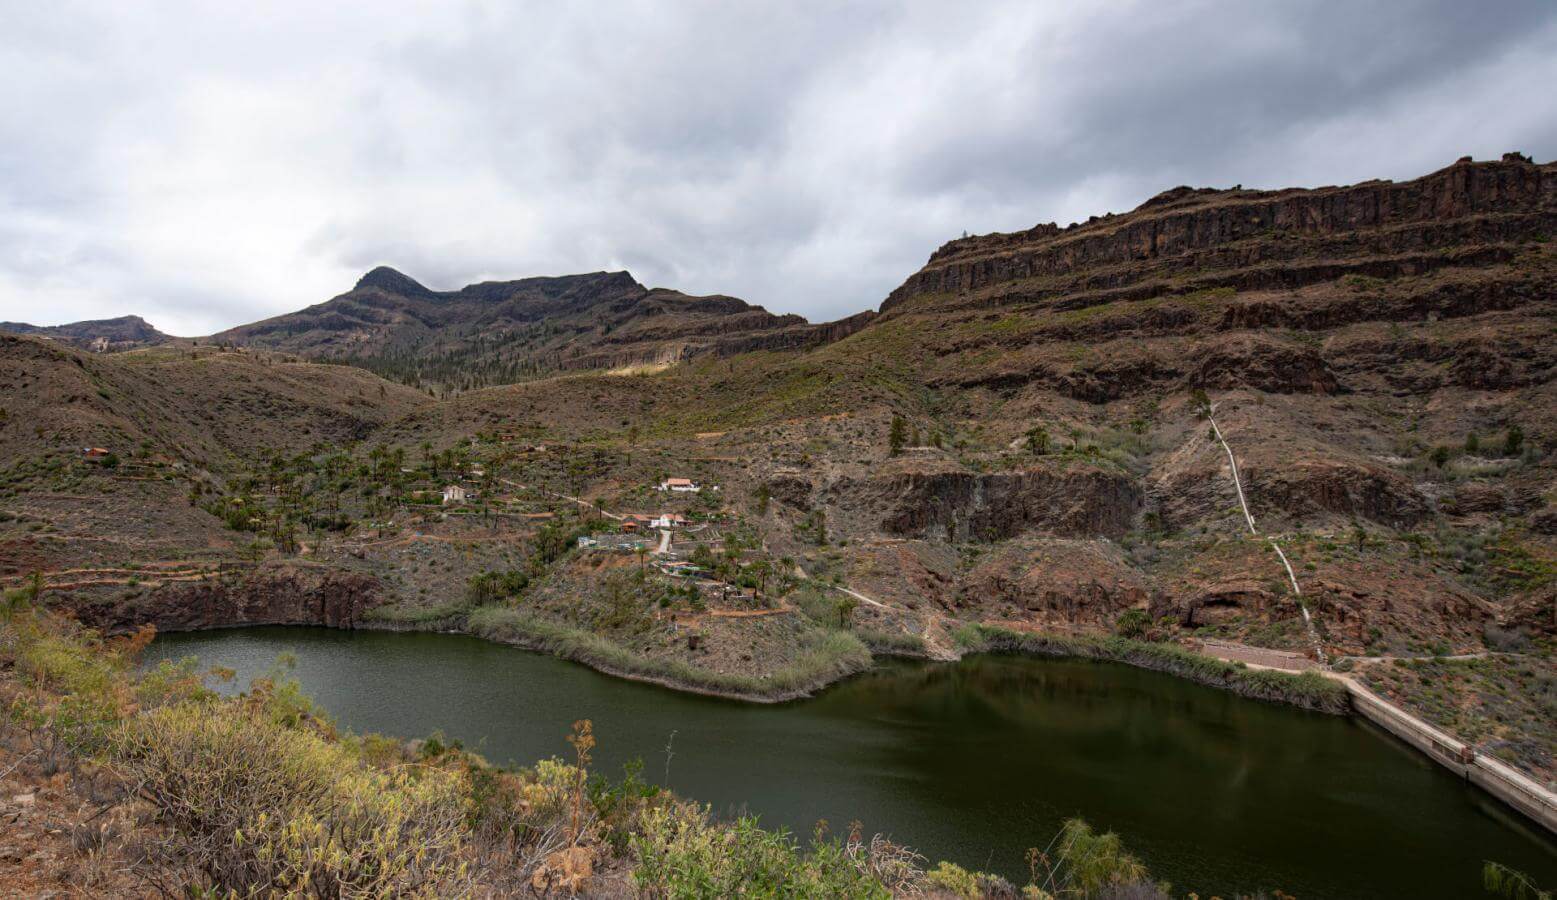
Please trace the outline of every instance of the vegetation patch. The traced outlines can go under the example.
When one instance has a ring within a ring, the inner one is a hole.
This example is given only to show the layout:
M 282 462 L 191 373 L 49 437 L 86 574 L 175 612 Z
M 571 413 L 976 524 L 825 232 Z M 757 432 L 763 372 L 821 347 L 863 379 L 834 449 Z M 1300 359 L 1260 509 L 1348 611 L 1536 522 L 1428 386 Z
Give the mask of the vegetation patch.
M 1557 774 L 1552 761 L 1557 753 L 1557 668 L 1546 655 L 1499 654 L 1482 658 L 1401 660 L 1362 667 L 1361 674 L 1369 687 L 1480 750 L 1550 783 Z
M 681 689 L 725 695 L 751 700 L 776 701 L 803 697 L 835 681 L 864 670 L 871 665 L 871 653 L 858 637 L 843 631 L 818 632 L 800 651 L 792 663 L 766 675 L 722 673 L 700 668 L 683 660 L 647 657 L 596 633 L 548 619 L 528 611 L 496 606 L 478 609 L 468 618 L 471 632 L 487 639 L 552 653 L 612 674 L 652 681 Z
M 62 853 L 80 860 L 60 876 L 81 889 L 104 895 L 366 897 L 562 896 L 886 898 L 911 895 L 1018 896 L 1005 879 L 944 862 L 930 869 L 918 853 L 854 826 L 837 837 L 821 823 L 805 845 L 747 815 L 728 822 L 641 779 L 642 763 L 630 763 L 619 780 L 592 770 L 595 737 L 589 720 L 574 722 L 567 753 L 517 771 L 501 769 L 437 735 L 422 741 L 340 733 L 279 670 L 255 681 L 247 692 L 227 699 L 208 689 L 192 658 L 137 674 L 134 659 L 154 636 L 147 628 L 130 640 L 110 642 L 66 619 L 36 610 L 23 594 L 7 593 L 0 639 L 0 774 L 90 796 L 99 812 L 58 839 Z M 1166 897 L 1115 834 L 1097 834 L 1077 819 L 1047 844 L 1053 852 L 1030 851 L 1032 878 L 1026 897 Z
M 1333 680 L 1309 671 L 1299 674 L 1248 668 L 1245 664 L 1215 659 L 1169 644 L 1153 643 L 1115 636 L 1068 636 L 1024 633 L 997 626 L 970 624 L 958 629 L 953 638 L 966 652 L 986 652 L 1058 657 L 1077 657 L 1112 661 L 1171 674 L 1201 684 L 1228 690 L 1246 697 L 1289 704 L 1330 714 L 1345 714 L 1351 709 L 1346 689 Z

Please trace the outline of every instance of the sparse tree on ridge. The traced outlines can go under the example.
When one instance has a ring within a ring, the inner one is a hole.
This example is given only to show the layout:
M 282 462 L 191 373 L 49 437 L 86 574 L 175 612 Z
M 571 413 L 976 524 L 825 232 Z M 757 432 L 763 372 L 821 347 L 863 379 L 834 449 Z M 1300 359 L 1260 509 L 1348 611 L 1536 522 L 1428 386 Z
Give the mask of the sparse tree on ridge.
M 889 452 L 892 457 L 900 454 L 905 444 L 907 436 L 907 422 L 899 415 L 894 414 L 889 431 Z

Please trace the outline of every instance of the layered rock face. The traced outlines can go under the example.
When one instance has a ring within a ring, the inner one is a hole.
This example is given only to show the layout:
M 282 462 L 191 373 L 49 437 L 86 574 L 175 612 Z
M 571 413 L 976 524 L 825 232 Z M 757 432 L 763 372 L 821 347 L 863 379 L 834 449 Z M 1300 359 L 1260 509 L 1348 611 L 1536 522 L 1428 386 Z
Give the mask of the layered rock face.
M 1420 179 L 1308 190 L 1263 191 L 1174 189 L 1121 216 L 1110 215 L 1066 228 L 1046 224 L 1020 233 L 978 236 L 947 243 L 885 300 L 878 324 L 924 335 L 926 380 L 939 388 L 992 390 L 1006 396 L 1043 389 L 1096 405 L 1163 391 L 1248 388 L 1277 393 L 1335 394 L 1357 389 L 1352 372 L 1392 378 L 1398 386 L 1421 390 L 1424 376 L 1473 388 L 1499 389 L 1544 382 L 1556 361 L 1547 345 L 1516 332 L 1491 341 L 1479 327 L 1502 313 L 1548 312 L 1552 303 L 1549 240 L 1557 231 L 1557 167 L 1510 154 L 1497 163 L 1463 161 Z M 1414 331 L 1390 334 L 1387 344 L 1363 327 L 1370 323 L 1426 324 L 1456 322 L 1428 340 Z M 1411 363 L 1448 361 L 1443 372 L 1425 373 Z
M 435 292 L 388 268 L 371 271 L 350 293 L 305 311 L 232 330 L 222 340 L 359 364 L 404 381 L 458 388 L 515 382 L 445 398 L 386 384 L 353 367 L 292 365 L 269 354 L 178 348 L 117 360 L 34 339 L 0 335 L 0 363 L 16 397 L 0 435 L 13 454 L 46 445 L 153 446 L 191 462 L 357 441 L 389 447 L 450 446 L 486 432 L 528 430 L 565 451 L 511 477 L 637 509 L 657 466 L 724 486 L 717 499 L 770 557 L 877 599 L 861 615 L 900 617 L 922 634 L 927 615 L 1107 629 L 1125 609 L 1143 609 L 1159 625 L 1302 649 L 1311 646 L 1270 537 L 1281 542 L 1331 647 L 1352 652 L 1474 648 L 1489 621 L 1540 621 L 1556 529 L 1557 235 L 1557 166 L 1512 156 L 1496 162 L 1460 162 L 1416 181 L 1279 191 L 1173 189 L 1122 215 L 949 242 L 873 312 L 818 326 L 722 296 L 696 297 L 644 287 L 623 272 L 524 280 Z M 117 629 L 145 619 L 176 627 L 270 621 L 352 624 L 376 593 L 369 584 L 300 573 L 165 588 L 82 614 Z M 1241 499 L 1224 448 L 1204 417 L 1208 407 L 1237 458 Z M 711 355 L 739 357 L 721 365 L 674 365 Z M 612 376 L 652 365 L 668 368 L 650 378 Z
M 71 609 L 83 623 L 110 633 L 126 632 L 146 623 L 162 631 L 184 631 L 243 625 L 311 625 L 351 629 L 360 623 L 365 612 L 384 601 L 378 579 L 366 575 L 314 567 L 281 566 L 244 573 L 230 573 L 207 581 L 164 584 L 145 596 L 118 598 L 107 604 L 73 603 Z
M 1543 235 L 1557 219 L 1557 167 L 1536 165 L 1518 154 L 1509 154 L 1499 163 L 1474 163 L 1468 158 L 1424 178 L 1402 183 L 1382 181 L 1313 190 L 1257 191 L 1177 188 L 1156 196 L 1131 213 L 1094 219 L 1062 229 L 1050 223 L 1020 233 L 972 237 L 946 243 L 932 255 L 929 264 L 892 293 L 882 307 L 885 312 L 927 293 L 968 294 L 1001 282 L 1094 274 L 1069 286 L 1070 290 L 1116 288 L 1157 276 L 1209 268 L 1225 270 L 1301 260 L 1304 264 L 1249 273 L 1228 283 L 1238 288 L 1286 287 L 1335 278 L 1345 266 L 1331 259 L 1417 253 L 1447 245 L 1503 243 Z M 1416 273 L 1432 263 L 1402 260 L 1398 269 L 1379 268 L 1379 276 Z M 1285 237 L 1300 237 L 1302 242 L 1281 241 Z
M 903 360 L 938 412 L 914 420 L 918 433 L 946 430 L 983 449 L 967 469 L 1008 470 L 1025 434 L 1039 425 L 1073 459 L 1109 446 L 1123 467 L 1115 478 L 1076 481 L 1065 486 L 1026 472 L 882 472 L 848 482 L 857 506 L 844 493 L 805 494 L 784 483 L 769 490 L 785 503 L 827 504 L 844 522 L 896 539 L 982 543 L 962 569 L 944 571 L 952 592 L 966 608 L 1043 622 L 1102 623 L 1126 608 L 1145 608 L 1185 627 L 1302 646 L 1302 625 L 1281 564 L 1263 538 L 1279 536 L 1337 648 L 1476 647 L 1487 623 L 1512 615 L 1500 607 L 1528 577 L 1513 574 L 1548 570 L 1555 435 L 1548 424 L 1557 379 L 1557 166 L 1513 154 L 1489 163 L 1465 160 L 1411 182 L 1270 191 L 1174 188 L 1119 216 L 949 241 L 882 303 L 881 315 L 846 345 L 853 352 Z M 1103 566 L 1072 547 L 1073 566 L 1029 541 L 1102 536 L 1140 548 Z M 1237 457 L 1245 499 L 1261 534 L 1249 534 L 1224 450 L 1195 411 L 1204 396 Z M 1504 535 L 1497 551 L 1474 549 L 1490 535 Z M 871 508 L 873 520 L 849 519 L 848 510 Z M 1505 449 L 1510 433 L 1524 434 L 1523 448 Z
M 1029 531 L 1068 536 L 1117 536 L 1129 529 L 1142 503 L 1141 491 L 1124 476 L 1096 469 L 1061 470 L 1037 468 L 1008 472 L 980 473 L 930 468 L 922 471 L 903 472 L 860 479 L 843 478 L 829 485 L 828 492 L 840 507 L 866 511 L 879 517 L 879 528 L 888 534 L 941 541 L 1002 540 Z

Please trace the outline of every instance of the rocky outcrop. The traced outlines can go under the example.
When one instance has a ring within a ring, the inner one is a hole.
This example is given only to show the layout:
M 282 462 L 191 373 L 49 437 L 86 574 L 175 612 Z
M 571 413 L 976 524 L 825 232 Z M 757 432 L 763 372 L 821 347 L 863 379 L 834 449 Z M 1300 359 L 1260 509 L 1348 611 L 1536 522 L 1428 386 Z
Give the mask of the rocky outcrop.
M 1014 543 L 987 555 L 963 578 L 958 595 L 958 605 L 987 617 L 1008 617 L 1031 623 L 1063 625 L 1084 624 L 1111 630 L 1119 614 L 1130 608 L 1150 609 L 1155 595 L 1146 580 L 1123 561 L 1107 543 L 1092 541 L 1047 541 L 1036 544 Z
M 1507 504 L 1507 498 L 1502 488 L 1496 485 L 1482 482 L 1469 482 L 1456 487 L 1448 500 L 1441 504 L 1443 511 L 1457 515 L 1496 513 L 1503 511 Z
M 872 309 L 832 322 L 800 325 L 766 333 L 743 335 L 719 341 L 712 350 L 720 356 L 730 356 L 742 353 L 760 351 L 804 350 L 829 344 L 843 339 L 859 331 L 871 323 L 878 314 Z
M 1282 599 L 1268 587 L 1267 583 L 1245 576 L 1233 576 L 1185 591 L 1176 604 L 1173 610 L 1184 627 L 1189 628 L 1223 624 L 1244 617 L 1268 617 Z
M 1511 599 L 1500 617 L 1507 627 L 1518 629 L 1528 636 L 1549 639 L 1557 635 L 1557 584 L 1549 584 L 1543 587 L 1526 592 Z
M 1441 641 L 1457 652 L 1472 652 L 1481 648 L 1484 626 L 1493 620 L 1497 609 L 1490 602 L 1470 594 L 1450 581 L 1426 572 L 1409 573 L 1365 563 L 1352 563 L 1304 579 L 1304 598 L 1324 629 L 1327 643 L 1338 652 L 1356 654 L 1367 653 L 1372 636 L 1380 632 L 1402 636 L 1395 644 L 1405 647 Z
M 876 514 L 882 531 L 899 536 L 954 541 L 1006 539 L 1029 530 L 1063 536 L 1117 536 L 1128 530 L 1141 506 L 1142 494 L 1133 482 L 1122 474 L 1095 468 L 1031 468 L 1006 472 L 987 473 L 931 469 L 883 474 L 862 479 L 842 479 L 828 486 L 829 497 L 842 506 Z
M 776 475 L 765 482 L 769 493 L 770 499 L 801 511 L 810 511 L 812 504 L 811 497 L 812 487 L 809 480 L 795 475 Z
M 1304 239 L 1372 232 L 1381 239 L 1383 248 L 1353 241 L 1359 250 L 1415 251 L 1445 239 L 1441 223 L 1466 219 L 1462 231 L 1475 231 L 1478 244 L 1523 235 L 1537 236 L 1557 218 L 1557 166 L 1535 164 L 1515 153 L 1498 162 L 1473 163 L 1468 158 L 1423 178 L 1401 183 L 1378 181 L 1343 187 L 1273 191 L 1175 189 L 1155 198 L 1128 214 L 1098 218 L 1062 229 L 1051 223 L 1023 232 L 977 236 L 950 242 L 934 252 L 928 264 L 892 293 L 882 307 L 884 313 L 921 294 L 972 292 L 994 283 L 1065 276 L 1080 270 L 1132 266 L 1168 259 L 1198 257 L 1187 268 L 1245 268 L 1297 252 L 1315 259 L 1333 255 L 1312 253 L 1314 248 L 1263 240 L 1273 236 Z
M 1422 519 L 1429 512 L 1426 500 L 1406 478 L 1385 469 L 1336 461 L 1314 460 L 1294 462 L 1281 468 L 1251 466 L 1244 474 L 1246 495 L 1256 517 L 1295 518 L 1310 514 L 1327 512 L 1351 518 L 1367 519 L 1391 527 L 1406 527 Z
M 85 624 L 113 633 L 131 630 L 143 624 L 152 624 L 160 631 L 184 631 L 245 625 L 312 625 L 339 628 L 357 628 L 365 612 L 383 602 L 379 580 L 368 575 L 332 569 L 289 565 L 242 572 L 227 572 L 215 578 L 196 582 L 169 582 L 145 594 L 94 603 L 67 598 L 63 603 Z
M 1240 334 L 1207 343 L 1197 350 L 1193 369 L 1187 377 L 1186 386 L 1207 389 L 1234 389 L 1248 387 L 1272 393 L 1306 393 L 1331 394 L 1339 391 L 1339 384 L 1315 347 L 1296 345 L 1259 334 Z

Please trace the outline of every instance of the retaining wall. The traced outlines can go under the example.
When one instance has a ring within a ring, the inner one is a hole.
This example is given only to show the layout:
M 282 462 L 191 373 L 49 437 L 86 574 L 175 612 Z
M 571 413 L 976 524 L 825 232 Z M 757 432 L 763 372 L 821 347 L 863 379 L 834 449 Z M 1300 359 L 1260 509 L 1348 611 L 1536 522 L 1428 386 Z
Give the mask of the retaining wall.
M 1354 709 L 1361 715 L 1423 752 L 1437 762 L 1516 809 L 1552 832 L 1557 832 L 1557 795 L 1528 777 L 1497 760 L 1476 752 L 1473 748 L 1408 713 L 1349 678 L 1343 680 L 1351 695 Z

